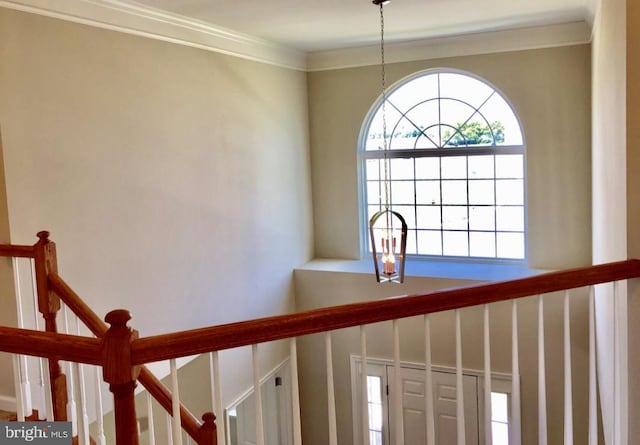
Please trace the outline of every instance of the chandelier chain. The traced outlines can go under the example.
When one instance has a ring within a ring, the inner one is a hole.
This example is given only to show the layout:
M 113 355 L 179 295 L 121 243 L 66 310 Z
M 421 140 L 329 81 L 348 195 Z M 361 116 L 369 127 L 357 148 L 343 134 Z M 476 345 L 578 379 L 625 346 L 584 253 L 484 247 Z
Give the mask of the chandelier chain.
M 381 64 L 381 77 L 382 99 L 383 148 L 384 154 L 384 182 L 385 204 L 385 209 L 389 210 L 390 204 L 389 164 L 388 151 L 387 130 L 386 107 L 386 103 L 387 99 L 386 94 L 386 81 L 385 58 L 385 43 L 384 36 L 385 32 L 384 21 L 383 2 L 380 2 L 379 8 L 380 14 L 380 23 L 381 37 L 380 42 Z M 389 221 L 387 221 L 387 227 L 389 227 Z

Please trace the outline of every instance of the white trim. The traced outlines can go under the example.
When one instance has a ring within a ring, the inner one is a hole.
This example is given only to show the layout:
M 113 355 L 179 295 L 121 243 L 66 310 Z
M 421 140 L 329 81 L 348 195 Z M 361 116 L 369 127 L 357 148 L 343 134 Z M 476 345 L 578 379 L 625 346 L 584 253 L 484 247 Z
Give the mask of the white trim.
M 591 27 L 586 21 L 558 24 L 451 36 L 406 42 L 385 44 L 386 63 L 393 63 L 450 57 L 497 53 L 502 52 L 583 44 L 591 42 Z M 379 45 L 373 45 L 362 47 L 313 52 L 307 55 L 307 71 L 318 71 L 375 65 L 380 62 Z
M 280 45 L 266 40 L 177 14 L 120 0 L 0 0 L 0 7 L 12 9 L 110 30 L 192 47 L 300 71 L 319 71 L 379 64 L 379 49 L 378 45 L 313 52 L 306 54 L 302 51 Z M 459 56 L 482 54 L 589 43 L 592 35 L 592 26 L 584 21 L 568 23 L 438 37 L 415 41 L 396 43 L 387 43 L 388 52 L 387 61 L 391 63 Z
M 302 52 L 248 35 L 168 12 L 126 3 L 119 0 L 45 0 L 0 0 L 0 7 L 22 11 L 87 25 L 188 46 L 297 70 L 305 70 L 305 58 Z
M 15 412 L 16 410 L 16 398 L 12 396 L 0 395 L 0 410 Z

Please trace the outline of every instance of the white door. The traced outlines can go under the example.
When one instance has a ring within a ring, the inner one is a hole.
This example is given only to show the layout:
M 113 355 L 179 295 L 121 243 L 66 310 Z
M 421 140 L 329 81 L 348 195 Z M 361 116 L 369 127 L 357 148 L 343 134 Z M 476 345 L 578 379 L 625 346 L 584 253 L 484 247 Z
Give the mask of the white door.
M 411 445 L 426 444 L 426 430 L 425 371 L 411 368 L 401 367 L 404 444 Z M 457 444 L 457 425 L 456 378 L 455 374 L 444 372 L 432 372 L 433 390 L 434 421 L 436 444 L 443 445 Z M 463 375 L 463 397 L 465 408 L 465 437 L 467 445 L 478 445 L 478 415 L 477 392 L 477 376 Z M 389 398 L 391 418 L 389 423 L 390 445 L 403 445 L 395 443 L 393 414 L 391 409 L 392 405 L 395 376 L 395 368 L 387 365 L 387 371 L 389 390 Z
M 393 397 L 395 370 L 394 366 L 368 363 L 367 373 L 370 377 L 369 383 L 380 387 L 369 391 L 369 395 L 381 394 L 380 407 L 376 408 L 376 403 L 371 399 L 369 405 L 370 413 L 370 445 L 403 445 L 395 443 L 394 430 Z M 426 444 L 425 370 L 401 366 L 404 445 L 416 445 Z M 452 445 L 457 443 L 456 391 L 456 377 L 454 373 L 434 371 L 432 375 L 433 388 L 434 424 L 437 445 Z M 463 375 L 463 395 L 465 407 L 465 437 L 467 445 L 479 445 L 478 413 L 478 380 L 477 376 Z M 354 419 L 356 443 L 362 443 L 361 434 L 361 423 L 359 390 L 360 386 L 359 366 L 355 366 L 357 372 L 354 376 Z

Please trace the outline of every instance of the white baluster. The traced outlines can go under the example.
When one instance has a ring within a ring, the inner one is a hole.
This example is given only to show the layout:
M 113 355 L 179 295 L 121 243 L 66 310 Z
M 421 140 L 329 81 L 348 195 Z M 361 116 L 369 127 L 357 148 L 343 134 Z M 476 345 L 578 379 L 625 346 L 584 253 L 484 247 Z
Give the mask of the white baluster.
M 370 445 L 369 430 L 369 413 L 368 404 L 367 359 L 366 336 L 365 326 L 361 324 L 360 329 L 361 368 L 361 426 L 362 441 L 363 445 Z
M 396 445 L 400 445 L 404 444 L 403 415 L 402 388 L 403 384 L 402 379 L 400 355 L 399 324 L 399 320 L 393 320 L 394 359 L 394 370 L 395 378 L 394 385 L 393 404 L 395 413 L 394 418 L 395 442 Z
M 21 422 L 25 422 L 24 407 L 24 395 L 21 390 L 21 382 L 20 357 L 16 354 L 12 355 L 13 361 L 14 382 L 15 386 L 16 398 L 16 406 L 17 420 Z
M 44 378 L 44 404 L 46 408 L 45 410 L 47 414 L 45 419 L 48 421 L 54 421 L 53 408 L 52 392 L 50 380 L 49 378 Z M 46 367 L 46 369 L 49 369 L 49 363 L 48 359 L 44 359 L 44 364 Z
M 181 417 L 180 412 L 180 403 L 178 379 L 176 359 L 170 359 L 170 365 L 172 388 L 171 387 L 172 395 L 172 431 L 173 443 L 176 445 L 182 445 Z
M 489 305 L 485 304 L 484 307 L 484 385 L 485 435 L 485 444 L 490 445 L 493 443 L 492 438 L 492 406 L 491 402 L 492 388 L 492 383 L 490 343 L 490 320 Z
M 39 411 L 42 410 L 42 414 L 38 417 L 43 418 L 48 418 L 47 407 L 47 397 L 45 380 L 48 380 L 48 376 L 45 378 L 45 365 L 44 358 L 37 358 L 38 368 L 38 372 L 37 391 L 39 395 Z M 38 309 L 37 294 L 37 285 L 35 271 L 35 260 L 30 257 L 31 281 L 34 322 L 35 329 L 40 331 L 40 318 Z
M 572 391 L 571 358 L 570 318 L 570 308 L 569 291 L 565 291 L 564 302 L 564 445 L 573 445 L 573 422 Z
M 293 410 L 292 414 L 293 430 L 293 445 L 302 445 L 301 423 L 300 404 L 298 372 L 297 359 L 297 344 L 295 338 L 290 338 L 290 354 L 291 374 L 292 396 L 292 406 Z
M 68 412 L 68 418 L 72 425 L 72 435 L 75 436 L 79 435 L 78 430 L 78 426 L 76 396 L 76 378 L 75 380 L 76 370 L 72 363 L 67 362 L 68 386 L 68 404 L 67 408 Z M 68 309 L 65 305 L 62 309 L 63 319 L 63 329 L 64 333 L 69 334 L 70 330 L 69 328 Z
M 21 408 L 24 417 L 28 417 L 32 415 L 33 408 L 32 403 L 31 384 L 29 380 L 29 373 L 28 369 L 27 356 L 23 355 L 19 355 L 19 364 L 20 372 L 14 376 L 20 380 L 19 391 L 16 391 L 16 395 L 21 394 L 22 402 Z M 18 258 L 12 257 L 14 277 L 14 285 L 16 297 L 17 317 L 18 326 L 21 330 L 25 328 L 23 306 L 23 298 L 21 289 Z M 33 309 L 37 314 L 37 307 Z
M 222 399 L 219 359 L 218 351 L 210 352 L 210 369 L 212 381 L 211 387 L 212 389 L 212 408 L 217 417 L 217 443 L 222 445 L 226 444 L 225 430 L 225 426 L 221 416 L 223 412 Z
M 461 315 L 460 314 L 460 310 L 456 309 L 455 314 L 456 344 L 456 405 L 457 427 L 457 445 L 465 445 L 466 441 L 465 430 L 463 384 L 462 353 Z
M 425 330 L 425 405 L 427 442 L 426 440 L 426 445 L 435 445 L 435 422 L 434 417 L 433 394 L 432 367 L 431 345 L 430 326 L 430 316 L 428 314 L 424 316 Z
M 547 445 L 547 419 L 546 396 L 546 382 L 545 359 L 544 330 L 544 306 L 543 297 L 541 294 L 538 298 L 538 441 L 539 445 Z
M 265 441 L 264 436 L 264 428 L 262 406 L 259 366 L 258 347 L 255 343 L 252 347 L 253 382 L 255 407 L 256 425 L 256 445 L 264 445 Z
M 511 445 L 521 445 L 521 424 L 520 401 L 520 383 L 519 360 L 519 353 L 518 316 L 518 311 L 517 300 L 512 300 L 512 384 L 511 407 L 511 424 L 509 429 Z
M 597 445 L 598 439 L 597 387 L 596 378 L 597 378 L 596 369 L 596 347 L 595 324 L 595 302 L 594 287 L 591 285 L 589 292 L 589 445 Z
M 148 391 L 146 394 L 147 410 L 148 425 L 149 445 L 155 445 L 155 428 L 154 423 L 153 406 L 153 400 L 151 395 Z M 221 445 L 225 445 L 224 441 Z
M 88 417 L 86 414 L 86 404 L 83 380 L 83 373 L 82 366 L 78 363 L 72 363 L 76 380 L 76 398 L 79 411 L 78 434 L 78 440 L 80 445 L 89 445 L 88 436 L 89 436 L 88 425 Z
M 174 445 L 173 436 L 173 424 L 171 415 L 167 413 L 166 415 L 167 439 L 167 445 Z
M 327 397 L 329 433 L 329 445 L 337 445 L 337 426 L 335 400 L 334 377 L 333 371 L 332 350 L 331 333 L 326 331 L 325 336 L 326 369 L 327 375 Z
M 97 436 L 96 441 L 97 445 L 106 445 L 106 439 L 104 431 L 104 413 L 102 401 L 102 396 L 101 377 L 102 375 L 100 367 L 93 367 L 94 371 L 94 389 L 96 417 Z
M 622 417 L 626 410 L 623 406 L 626 402 L 628 396 L 625 391 L 627 384 L 623 382 L 622 378 L 623 370 L 628 369 L 627 358 L 627 353 L 622 348 L 627 345 L 627 340 L 625 337 L 627 329 L 626 295 L 620 291 L 621 282 L 615 281 L 613 285 L 614 317 L 614 363 L 613 367 L 614 385 L 614 409 L 613 426 L 614 438 L 612 443 L 617 444 L 627 444 L 628 426 L 628 421 Z
M 85 444 L 89 445 L 90 441 L 89 436 L 90 435 L 89 428 L 89 419 L 87 411 L 86 388 L 85 381 L 84 366 L 81 364 L 77 364 L 76 373 L 77 371 L 79 394 L 79 404 L 82 436 Z M 80 337 L 80 322 L 79 317 L 75 316 L 76 334 Z

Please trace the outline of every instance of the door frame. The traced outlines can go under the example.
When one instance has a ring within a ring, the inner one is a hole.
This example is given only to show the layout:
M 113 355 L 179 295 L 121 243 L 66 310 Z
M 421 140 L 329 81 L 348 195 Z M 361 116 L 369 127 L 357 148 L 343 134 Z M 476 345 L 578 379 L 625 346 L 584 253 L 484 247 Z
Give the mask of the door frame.
M 350 354 L 350 367 L 352 407 L 353 444 L 362 444 L 360 421 L 360 387 L 359 378 L 361 362 L 361 356 L 357 354 Z M 480 444 L 484 444 L 484 403 L 480 402 L 484 399 L 484 371 L 475 369 L 463 368 L 463 375 L 477 377 L 478 425 L 478 431 Z M 511 411 L 512 374 L 497 372 L 491 372 L 492 391 L 509 394 L 509 409 Z M 382 381 L 383 385 L 388 385 L 386 370 L 387 366 L 394 366 L 394 360 L 378 357 L 367 357 L 367 364 L 384 367 L 385 371 Z M 399 367 L 424 371 L 426 367 L 424 363 L 405 361 L 401 361 Z M 455 367 L 436 365 L 431 365 L 432 371 L 453 374 L 457 373 Z M 383 418 L 389 419 L 387 393 L 383 390 Z M 389 444 L 389 431 L 383 424 L 383 436 L 385 444 Z M 509 417 L 512 415 L 509 410 Z

